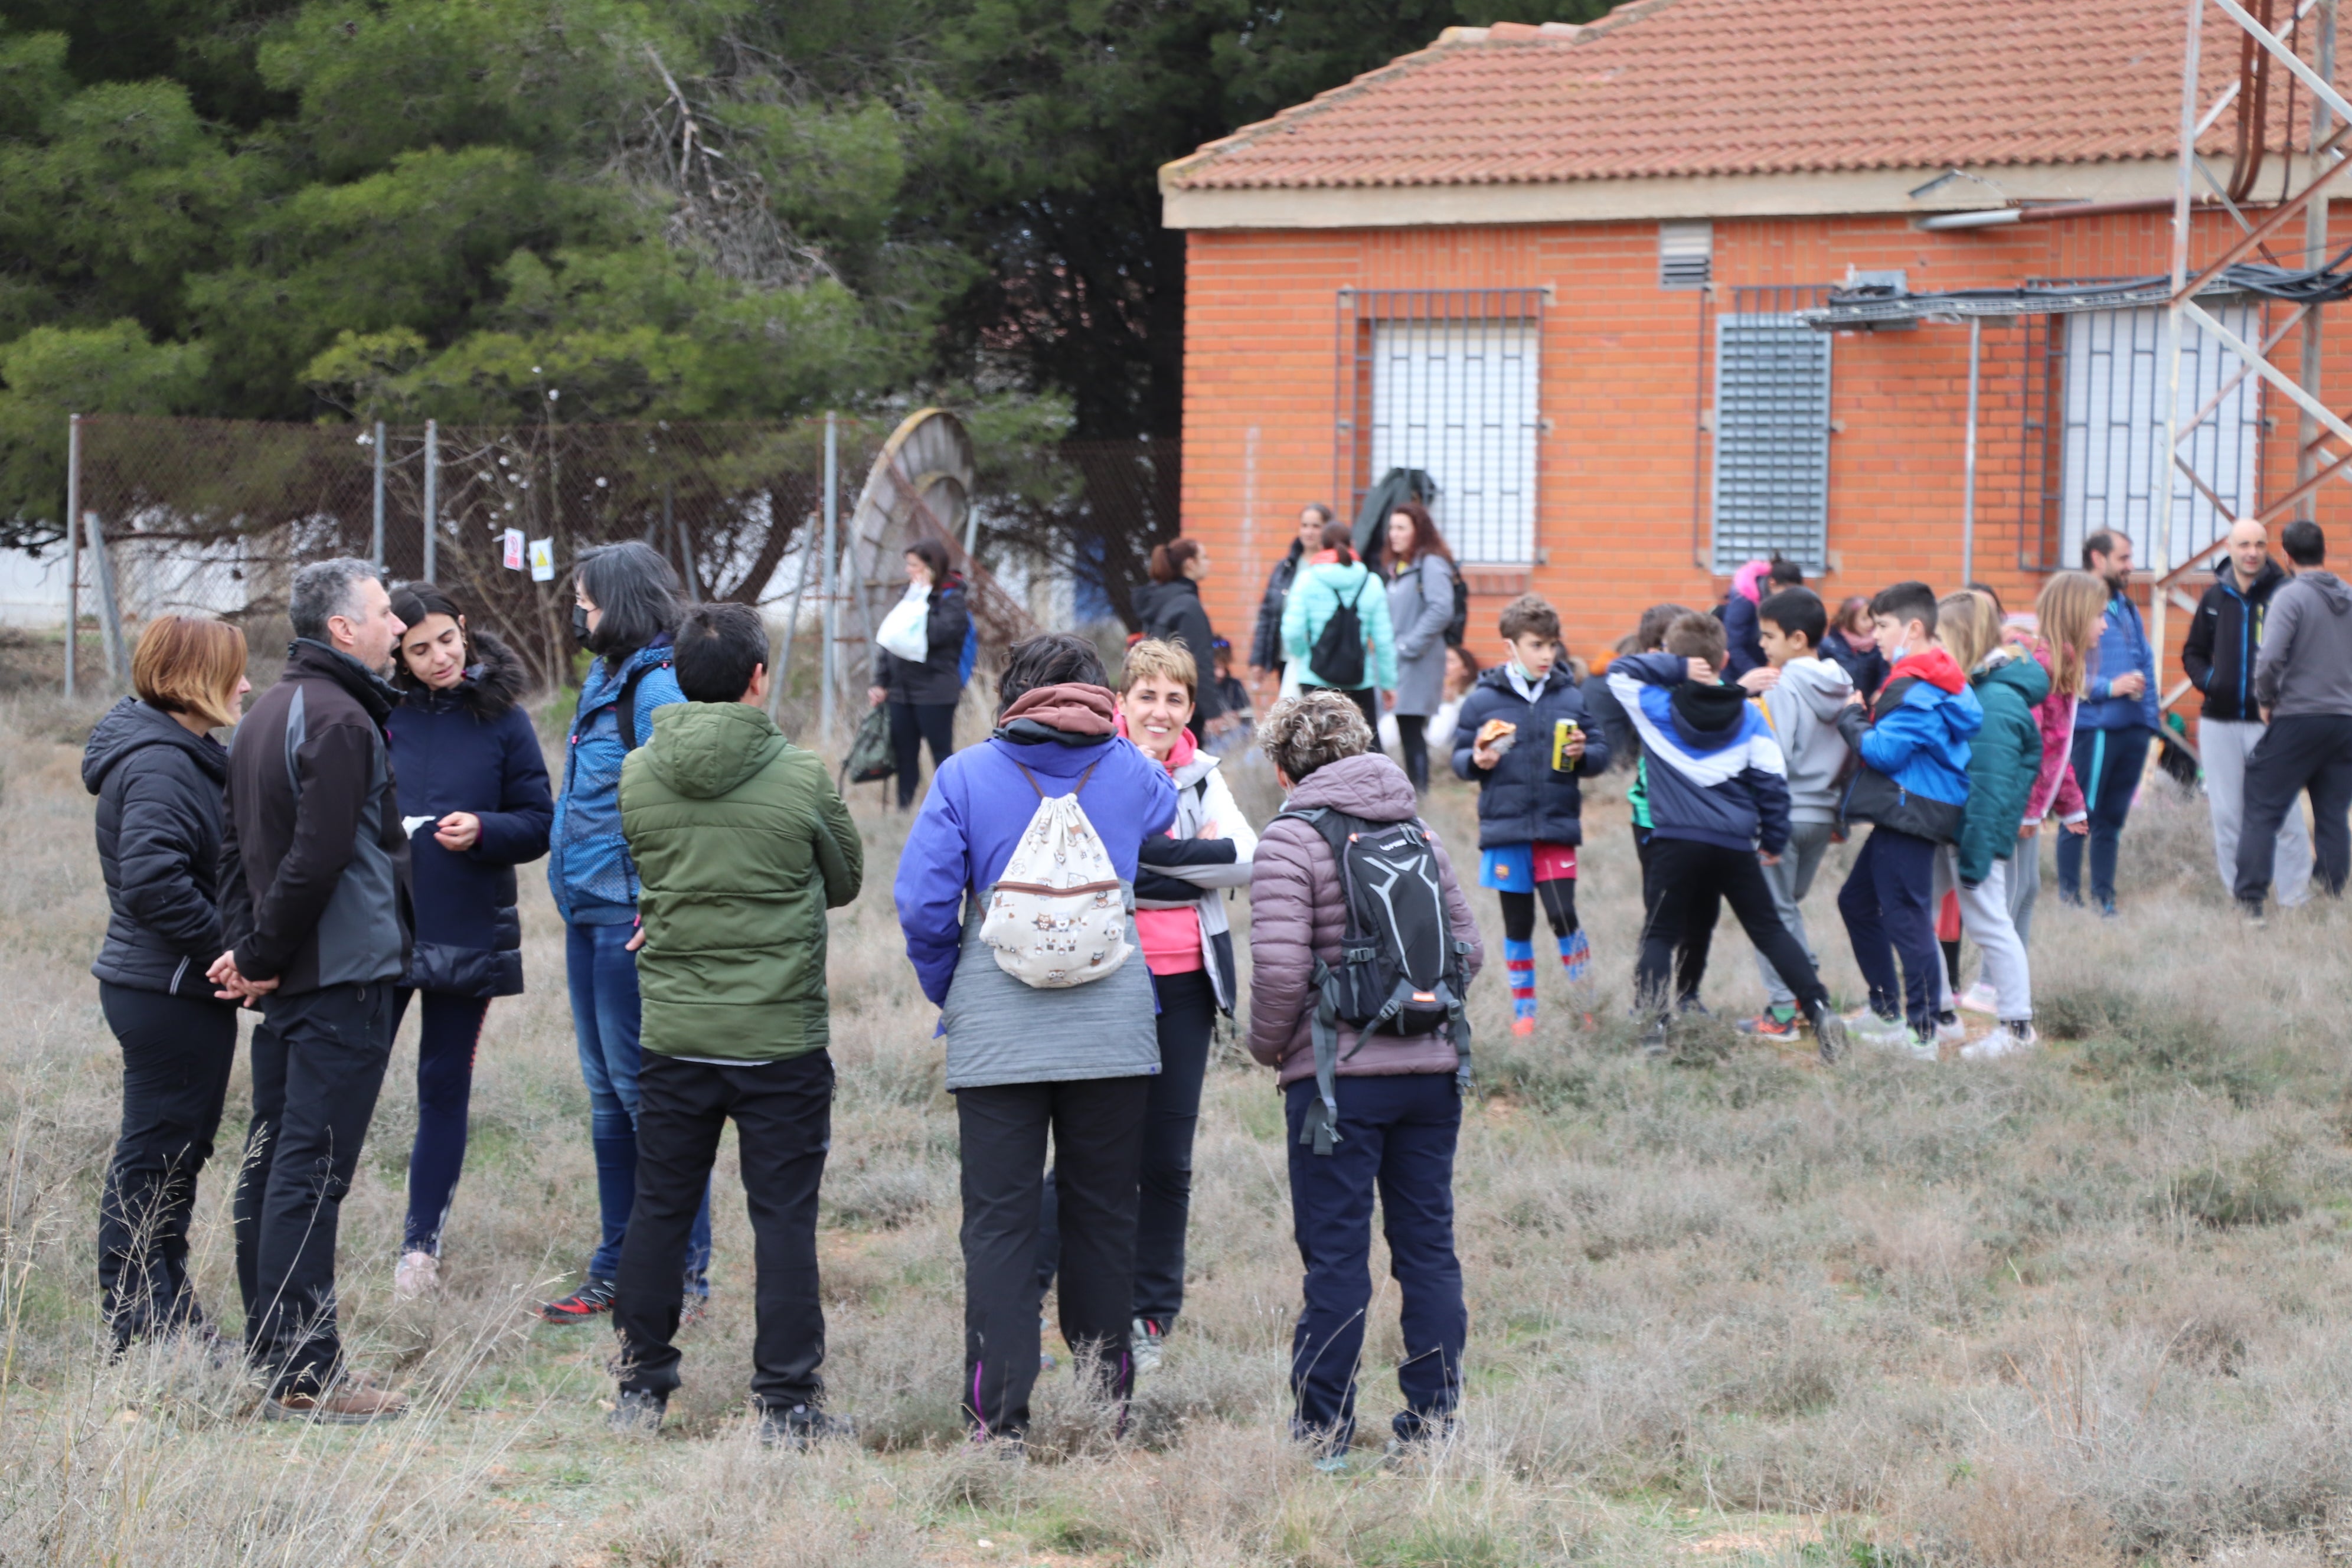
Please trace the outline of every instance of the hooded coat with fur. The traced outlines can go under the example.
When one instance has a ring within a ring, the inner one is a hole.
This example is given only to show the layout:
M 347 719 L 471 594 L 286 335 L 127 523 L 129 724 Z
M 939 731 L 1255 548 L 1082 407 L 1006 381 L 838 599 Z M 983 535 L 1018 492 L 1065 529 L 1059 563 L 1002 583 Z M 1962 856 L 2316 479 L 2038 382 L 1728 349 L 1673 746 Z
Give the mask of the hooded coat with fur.
M 484 998 L 523 991 L 516 867 L 546 854 L 553 812 L 549 776 L 537 732 L 520 702 L 526 682 L 520 661 L 492 634 L 474 631 L 469 637 L 477 659 L 456 688 L 434 691 L 404 677 L 402 701 L 386 721 L 401 817 L 407 831 L 417 929 L 404 984 L 420 989 Z M 473 813 L 481 824 L 478 842 L 463 852 L 443 848 L 434 834 L 439 818 L 455 812 Z

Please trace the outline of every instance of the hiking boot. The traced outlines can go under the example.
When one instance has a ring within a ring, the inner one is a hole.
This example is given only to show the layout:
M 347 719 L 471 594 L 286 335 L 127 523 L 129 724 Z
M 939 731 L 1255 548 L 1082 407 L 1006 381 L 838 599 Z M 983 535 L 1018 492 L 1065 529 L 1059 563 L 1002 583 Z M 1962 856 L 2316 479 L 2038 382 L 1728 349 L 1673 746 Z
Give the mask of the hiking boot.
M 538 1310 L 540 1317 L 548 1323 L 562 1324 L 585 1323 L 611 1311 L 615 1292 L 614 1280 L 590 1277 L 573 1293 L 562 1299 L 542 1304 Z
M 1982 1061 L 1995 1059 L 2039 1047 L 2039 1038 L 2030 1021 L 2018 1020 L 2005 1022 L 1983 1037 L 1962 1047 L 1959 1057 L 1966 1061 Z
M 2265 927 L 2266 921 L 2263 903 L 2259 900 L 2239 901 L 2239 909 L 2245 924 L 2249 929 L 2261 930 Z
M 763 1447 L 782 1447 L 801 1452 L 821 1442 L 854 1440 L 855 1425 L 845 1419 L 833 1416 L 803 1403 L 787 1408 L 761 1407 L 758 1427 L 758 1437 Z
M 1449 1418 L 1437 1422 L 1425 1422 L 1411 1432 L 1392 1431 L 1380 1462 L 1383 1468 L 1392 1468 L 1413 1462 L 1429 1460 L 1441 1456 L 1456 1434 L 1457 1423 Z
M 624 1390 L 619 1393 L 614 1408 L 607 1417 L 607 1429 L 615 1435 L 628 1436 L 651 1436 L 658 1432 L 666 1414 L 667 1394 L 653 1392 Z
M 1771 1040 L 1791 1040 L 1801 1037 L 1804 1027 L 1800 1016 L 1792 1010 L 1785 1019 L 1771 1009 L 1750 1018 L 1740 1018 L 1734 1026 L 1738 1033 Z
M 1136 1317 L 1131 1327 L 1132 1363 L 1137 1375 L 1158 1372 L 1161 1364 L 1163 1342 L 1173 1323 L 1173 1318 L 1162 1320 Z
M 356 1373 L 341 1378 L 328 1388 L 310 1392 L 286 1391 L 265 1398 L 260 1407 L 264 1418 L 272 1420 L 303 1420 L 329 1426 L 365 1426 L 399 1417 L 407 1411 L 407 1398 Z
M 411 1301 L 436 1292 L 439 1287 L 437 1273 L 437 1258 L 432 1253 L 420 1249 L 412 1249 L 403 1253 L 396 1267 L 393 1287 L 394 1299 L 398 1301 Z

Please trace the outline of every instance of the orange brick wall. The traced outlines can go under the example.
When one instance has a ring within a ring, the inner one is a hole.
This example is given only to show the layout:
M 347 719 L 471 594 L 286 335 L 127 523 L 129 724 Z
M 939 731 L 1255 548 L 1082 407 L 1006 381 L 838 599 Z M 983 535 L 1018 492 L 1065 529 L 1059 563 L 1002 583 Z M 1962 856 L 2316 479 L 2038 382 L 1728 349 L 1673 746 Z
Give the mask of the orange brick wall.
M 1289 542 L 1300 505 L 1319 499 L 1345 507 L 1335 476 L 1339 289 L 1542 287 L 1556 290 L 1544 316 L 1536 589 L 1559 607 L 1571 651 L 1601 656 L 1653 601 L 1712 605 L 1728 584 L 1708 571 L 1707 446 L 1696 428 L 1713 389 L 1700 386 L 1700 295 L 1657 287 L 1654 223 L 1344 231 L 1194 231 L 1189 242 L 1182 509 L 1185 531 L 1210 545 L 1215 572 L 1204 589 L 1214 624 L 1244 649 L 1266 569 Z M 1831 600 L 1916 576 L 1948 591 L 1959 582 L 1968 331 L 1930 324 L 1910 331 L 1840 334 L 1832 349 L 1829 574 L 1813 584 Z M 2169 267 L 2168 215 L 2150 214 L 1960 233 L 1917 233 L 1898 216 L 1717 222 L 1714 272 L 1720 304 L 1738 285 L 1834 283 L 1849 269 L 1905 269 L 1913 290 L 2164 273 Z M 2013 608 L 2028 605 L 2042 579 L 2025 501 L 2039 480 L 2042 443 L 2023 441 L 2026 328 L 1988 323 L 1983 331 L 1975 570 Z M 2293 488 L 2297 411 L 2272 391 L 2260 479 L 2265 499 Z M 2336 480 L 2320 492 L 2320 521 L 2351 547 L 2352 488 Z M 2327 392 L 2337 407 L 2352 398 L 2341 329 L 2330 331 Z M 1473 604 L 1472 638 L 1486 658 L 1498 600 Z M 2226 218 L 2201 219 L 2195 254 L 2213 253 Z M 2169 682 L 2188 616 L 2169 615 Z

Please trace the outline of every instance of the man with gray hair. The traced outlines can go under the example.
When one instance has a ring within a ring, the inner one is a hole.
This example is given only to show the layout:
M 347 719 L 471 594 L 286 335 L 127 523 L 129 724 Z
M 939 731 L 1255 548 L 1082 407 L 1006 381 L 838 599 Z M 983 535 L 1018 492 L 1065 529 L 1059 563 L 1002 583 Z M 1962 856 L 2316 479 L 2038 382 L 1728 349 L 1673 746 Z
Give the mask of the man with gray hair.
M 236 1206 L 236 1250 L 250 1360 L 269 1380 L 265 1415 L 354 1426 L 401 1415 L 404 1399 L 349 1373 L 337 1334 L 334 1265 L 340 1204 L 348 1192 L 387 1066 L 394 1024 L 394 989 L 406 964 L 411 933 L 407 840 L 394 795 L 384 725 L 398 699 L 382 676 L 401 632 L 379 566 L 348 557 L 312 564 L 294 574 L 289 613 L 295 636 L 280 681 L 256 700 L 231 742 L 221 883 L 231 946 L 208 971 L 222 998 L 258 1006 L 266 1020 L 252 1040 L 253 1113 Z

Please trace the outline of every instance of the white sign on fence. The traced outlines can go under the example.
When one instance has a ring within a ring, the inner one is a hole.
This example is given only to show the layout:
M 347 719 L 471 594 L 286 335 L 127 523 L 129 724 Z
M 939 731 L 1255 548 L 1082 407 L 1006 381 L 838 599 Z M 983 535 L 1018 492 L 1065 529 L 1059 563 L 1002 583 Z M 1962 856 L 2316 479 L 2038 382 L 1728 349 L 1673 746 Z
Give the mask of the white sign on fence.
M 505 569 L 518 571 L 525 569 L 525 535 L 522 530 L 510 528 L 504 531 L 502 537 L 502 562 Z
M 528 548 L 531 578 L 537 582 L 550 582 L 555 577 L 555 567 L 552 538 L 531 540 Z

